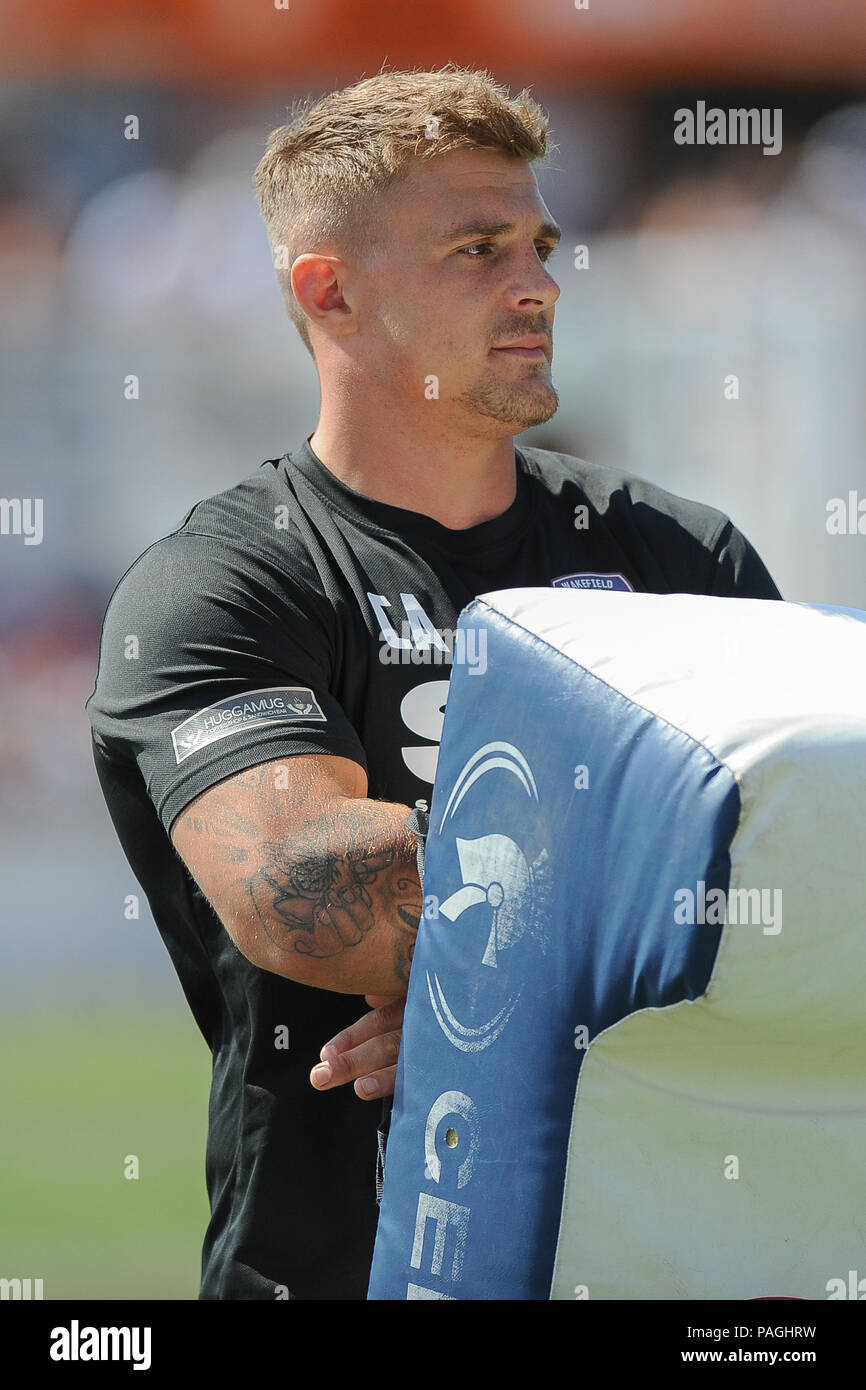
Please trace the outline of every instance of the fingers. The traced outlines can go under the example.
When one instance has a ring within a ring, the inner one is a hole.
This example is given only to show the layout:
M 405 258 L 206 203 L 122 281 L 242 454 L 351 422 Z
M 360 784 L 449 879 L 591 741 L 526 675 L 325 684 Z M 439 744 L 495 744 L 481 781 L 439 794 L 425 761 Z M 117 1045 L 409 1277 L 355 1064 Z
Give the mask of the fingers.
M 359 1098 L 365 1100 L 377 1099 L 394 1093 L 397 1069 L 396 1065 L 391 1067 L 371 1074 L 355 1081 L 354 1089 Z
M 331 1048 L 335 1054 L 341 1054 L 354 1049 L 378 1035 L 395 1031 L 402 1025 L 405 1002 L 405 995 L 384 1003 L 341 1032 L 324 1045 L 320 1053 L 320 1059 L 324 1061 L 331 1057 Z
M 377 1002 L 377 1007 L 323 1046 L 320 1055 L 321 1061 L 310 1073 L 311 1084 L 318 1090 L 327 1090 L 353 1081 L 356 1094 L 363 1100 L 393 1094 L 405 1002 L 405 997 L 367 996 L 369 1003 Z
M 310 1080 L 317 1089 L 322 1090 L 367 1078 L 374 1079 L 381 1085 L 383 1080 L 381 1073 L 391 1071 L 396 1072 L 400 1041 L 400 1030 L 378 1034 L 372 1038 L 342 1052 L 333 1050 L 333 1043 L 323 1048 L 323 1060 L 311 1071 Z M 375 1091 L 356 1088 L 356 1093 L 365 1097 L 387 1093 L 380 1090 Z

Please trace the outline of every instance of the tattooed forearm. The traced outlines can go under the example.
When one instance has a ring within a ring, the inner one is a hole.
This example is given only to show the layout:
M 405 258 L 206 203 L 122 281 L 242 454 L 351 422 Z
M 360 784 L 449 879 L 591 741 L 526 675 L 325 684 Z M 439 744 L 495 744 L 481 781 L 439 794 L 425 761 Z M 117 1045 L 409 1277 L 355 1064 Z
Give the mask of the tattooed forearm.
M 396 976 L 407 986 L 416 942 L 417 932 L 423 908 L 421 889 L 417 873 L 416 852 L 413 844 L 412 855 L 414 872 L 412 876 L 402 876 L 396 880 L 396 889 L 394 947 L 395 951 L 394 964 Z
M 214 785 L 188 805 L 173 824 L 170 838 L 199 890 L 244 956 L 258 967 L 312 986 L 352 994 L 395 995 L 405 992 L 423 903 L 416 864 L 417 839 L 408 826 L 410 806 L 366 797 L 367 774 L 348 759 L 299 756 L 262 765 Z
M 405 825 L 406 811 L 392 804 L 363 801 L 345 804 L 308 823 L 302 836 L 296 835 L 280 843 L 262 846 L 262 866 L 246 883 L 251 905 L 264 931 L 278 949 L 318 958 L 330 957 L 362 943 L 374 929 L 383 940 L 393 938 L 394 968 L 398 980 L 407 981 L 422 904 L 419 881 L 415 867 L 415 838 Z
M 224 863 L 242 863 L 251 859 L 250 849 L 239 843 L 239 837 L 255 837 L 257 828 L 254 822 L 235 808 L 227 807 L 221 809 L 219 820 L 186 812 L 180 819 L 195 836 L 208 840 L 214 857 Z

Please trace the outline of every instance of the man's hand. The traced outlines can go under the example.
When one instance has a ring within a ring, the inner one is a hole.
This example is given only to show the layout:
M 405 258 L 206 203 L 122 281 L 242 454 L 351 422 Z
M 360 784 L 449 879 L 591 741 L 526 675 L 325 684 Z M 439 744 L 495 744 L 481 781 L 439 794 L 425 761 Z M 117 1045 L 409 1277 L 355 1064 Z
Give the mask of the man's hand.
M 356 1094 L 365 1101 L 393 1094 L 395 1082 L 405 1001 L 405 996 L 389 998 L 367 995 L 366 1000 L 372 1011 L 341 1032 L 322 1048 L 320 1054 L 321 1062 L 311 1071 L 310 1080 L 315 1088 L 324 1090 L 353 1081 Z

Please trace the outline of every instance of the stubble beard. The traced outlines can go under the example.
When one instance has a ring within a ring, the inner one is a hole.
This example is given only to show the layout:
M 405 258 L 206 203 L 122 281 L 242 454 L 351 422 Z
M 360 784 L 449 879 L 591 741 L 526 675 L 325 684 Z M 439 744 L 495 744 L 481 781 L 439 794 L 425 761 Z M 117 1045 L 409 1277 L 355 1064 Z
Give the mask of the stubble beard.
M 457 399 L 470 412 L 522 429 L 542 424 L 551 418 L 558 408 L 559 402 L 557 392 L 549 380 L 528 376 L 521 381 L 505 382 L 491 370 L 486 372 Z

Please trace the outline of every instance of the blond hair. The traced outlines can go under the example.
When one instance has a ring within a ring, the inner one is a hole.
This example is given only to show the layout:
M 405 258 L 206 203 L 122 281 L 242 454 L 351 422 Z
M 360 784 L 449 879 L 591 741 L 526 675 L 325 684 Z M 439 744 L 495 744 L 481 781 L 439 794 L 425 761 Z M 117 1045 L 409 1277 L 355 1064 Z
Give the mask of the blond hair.
M 515 159 L 532 161 L 544 158 L 549 152 L 547 117 L 525 89 L 515 98 L 486 71 L 465 69 L 450 63 L 436 71 L 385 71 L 317 100 L 309 98 L 293 107 L 290 122 L 271 132 L 264 155 L 255 171 L 254 182 L 289 316 L 312 355 L 307 319 L 291 290 L 290 269 L 297 256 L 336 243 L 349 255 L 361 258 L 375 246 L 375 203 L 382 193 L 407 174 L 413 160 L 434 158 L 461 148 L 489 149 Z

